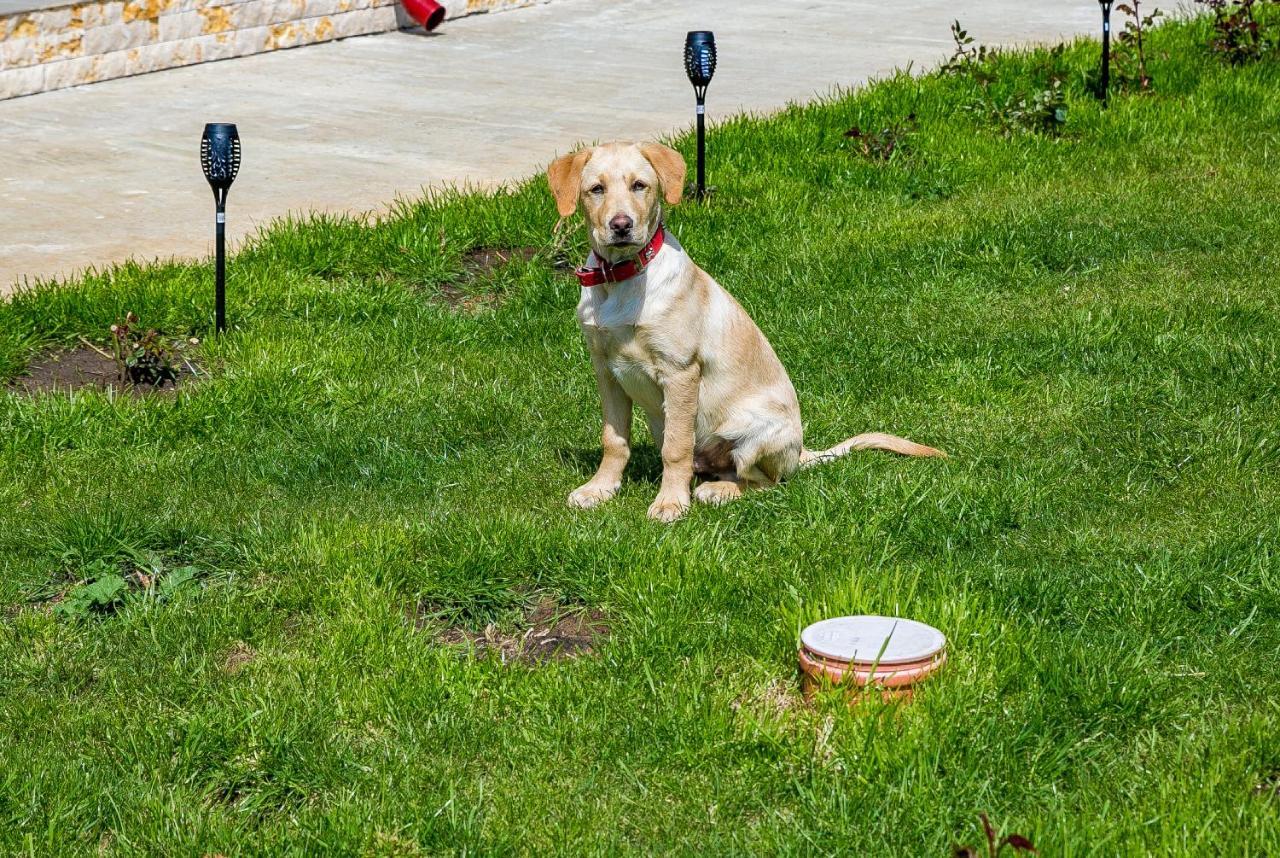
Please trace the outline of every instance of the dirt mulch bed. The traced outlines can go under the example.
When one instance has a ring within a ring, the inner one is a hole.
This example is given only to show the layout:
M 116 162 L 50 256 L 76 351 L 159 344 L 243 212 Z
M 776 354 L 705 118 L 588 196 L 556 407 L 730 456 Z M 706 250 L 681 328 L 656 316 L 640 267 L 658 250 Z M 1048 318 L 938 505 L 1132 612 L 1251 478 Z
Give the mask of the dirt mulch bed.
M 453 310 L 472 312 L 483 308 L 495 306 L 499 300 L 499 296 L 493 293 L 479 293 L 469 292 L 456 284 L 448 283 L 441 283 L 434 287 L 436 298 Z
M 195 376 L 185 361 L 179 361 L 177 381 L 159 386 L 121 382 L 115 360 L 91 347 L 86 345 L 69 351 L 53 352 L 36 359 L 29 366 L 25 374 L 14 379 L 9 383 L 9 388 L 31 395 L 50 393 L 74 392 L 83 389 L 112 390 L 138 396 L 171 391 L 193 380 Z
M 256 656 L 256 650 L 251 646 L 241 641 L 237 641 L 225 654 L 222 663 L 222 668 L 226 673 L 234 675 L 238 673 L 254 660 Z
M 501 295 L 487 288 L 476 289 L 477 284 L 482 287 L 496 276 L 497 272 L 515 260 L 527 262 L 537 256 L 539 249 L 532 247 L 500 247 L 483 246 L 470 249 L 463 256 L 464 278 L 456 283 L 440 283 L 435 288 L 438 298 L 452 309 L 469 312 L 497 305 L 501 300 Z
M 467 270 L 473 277 L 491 275 L 499 269 L 509 264 L 514 258 L 526 262 L 531 260 L 539 253 L 537 248 L 525 246 L 511 248 L 482 246 L 471 249 L 464 254 L 464 264 Z
M 518 629 L 508 632 L 492 624 L 479 633 L 456 626 L 446 627 L 436 635 L 436 640 L 443 644 L 471 650 L 479 657 L 495 656 L 504 664 L 520 663 L 534 665 L 591 655 L 611 633 L 605 613 L 597 609 L 564 605 L 552 598 L 542 598 L 526 610 Z M 440 628 L 430 605 L 419 605 L 415 612 L 415 627 L 421 630 L 433 630 Z

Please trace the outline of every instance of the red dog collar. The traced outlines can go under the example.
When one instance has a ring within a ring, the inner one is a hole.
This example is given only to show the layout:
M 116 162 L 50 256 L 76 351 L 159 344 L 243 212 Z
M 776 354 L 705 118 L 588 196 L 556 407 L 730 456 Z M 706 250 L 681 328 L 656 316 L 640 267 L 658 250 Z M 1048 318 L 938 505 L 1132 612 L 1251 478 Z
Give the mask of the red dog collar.
M 583 287 L 597 286 L 606 283 L 617 283 L 633 278 L 643 271 L 664 245 L 665 226 L 661 222 L 653 237 L 634 259 L 614 264 L 602 260 L 599 267 L 581 267 L 575 270 L 575 275 Z

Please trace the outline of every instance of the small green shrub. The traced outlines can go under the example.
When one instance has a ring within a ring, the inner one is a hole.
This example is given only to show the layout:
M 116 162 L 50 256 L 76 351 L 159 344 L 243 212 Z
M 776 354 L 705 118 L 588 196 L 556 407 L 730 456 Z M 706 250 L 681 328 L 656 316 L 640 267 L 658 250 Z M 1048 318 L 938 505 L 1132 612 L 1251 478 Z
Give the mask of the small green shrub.
M 1030 839 L 1023 835 L 1015 833 L 1010 834 L 998 839 L 998 833 L 991 824 L 988 816 L 985 812 L 979 814 L 987 844 L 987 858 L 997 858 L 1007 847 L 1011 847 L 1015 852 L 1026 852 L 1038 854 L 1037 850 Z M 979 853 L 976 847 L 965 845 L 958 845 L 953 848 L 953 858 L 979 858 Z
M 54 613 L 67 618 L 82 618 L 97 614 L 112 614 L 130 600 L 139 599 L 169 600 L 178 593 L 198 585 L 199 568 L 189 565 L 170 567 L 158 554 L 147 552 L 142 555 L 128 557 L 123 562 L 103 559 L 95 560 L 79 570 L 75 575 L 78 580 L 54 605 Z
M 1267 54 L 1276 52 L 1280 42 L 1260 15 L 1260 10 L 1267 5 L 1280 5 L 1276 0 L 1195 0 L 1210 9 L 1213 15 L 1211 37 L 1208 45 L 1210 52 L 1234 65 L 1241 65 L 1261 59 Z
M 1004 133 L 1009 134 L 1019 131 L 1052 134 L 1059 134 L 1067 121 L 1067 103 L 1063 84 L 1060 79 L 1053 79 L 1048 88 L 1027 94 L 1015 93 L 1000 107 L 990 111 L 990 115 L 1002 126 Z
M 141 330 L 138 326 L 139 320 L 136 314 L 128 312 L 124 318 L 111 326 L 110 331 L 113 337 L 114 355 L 119 371 L 120 380 L 133 384 L 144 384 L 162 387 L 166 381 L 176 385 L 179 373 L 177 366 L 179 343 L 165 338 L 162 333 L 154 329 Z M 188 342 L 193 345 L 198 344 L 199 340 L 192 338 Z
M 877 161 L 891 161 L 895 156 L 910 155 L 909 137 L 916 131 L 916 117 L 913 112 L 902 121 L 893 123 L 877 131 L 865 131 L 857 125 L 844 132 L 847 149 L 868 160 Z
M 954 20 L 950 28 L 954 44 L 954 54 L 939 68 L 942 72 L 950 74 L 959 74 L 969 72 L 977 65 L 984 63 L 990 58 L 995 57 L 996 51 L 980 44 L 975 44 L 974 38 L 963 28 L 958 20 Z
M 1116 6 L 1116 10 L 1125 16 L 1123 29 L 1117 36 L 1117 43 L 1113 51 L 1117 82 L 1123 89 L 1144 92 L 1151 90 L 1152 79 L 1149 73 L 1145 45 L 1145 34 L 1163 14 L 1159 9 L 1143 15 L 1140 6 L 1140 0 L 1131 0 Z
M 945 73 L 970 75 L 979 85 L 979 96 L 966 107 L 985 120 L 997 125 L 1006 136 L 1019 132 L 1059 134 L 1065 126 L 1067 118 L 1067 99 L 1063 81 L 1065 75 L 1063 64 L 1065 47 L 1060 44 L 1049 50 L 1036 74 L 1042 81 L 1040 88 L 1018 89 L 1002 99 L 995 94 L 1000 77 L 992 62 L 998 53 L 981 46 L 974 47 L 974 39 L 955 21 L 951 28 L 956 51 L 942 69 Z

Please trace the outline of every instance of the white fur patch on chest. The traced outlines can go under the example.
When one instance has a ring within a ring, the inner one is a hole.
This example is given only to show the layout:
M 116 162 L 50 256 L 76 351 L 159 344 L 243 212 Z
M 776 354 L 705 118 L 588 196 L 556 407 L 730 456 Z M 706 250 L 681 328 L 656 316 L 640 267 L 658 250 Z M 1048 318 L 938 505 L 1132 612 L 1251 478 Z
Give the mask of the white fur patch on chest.
M 606 295 L 596 287 L 589 287 L 597 290 L 591 296 L 585 296 L 579 310 L 579 319 L 583 326 L 609 331 L 614 331 L 624 328 L 632 328 L 641 322 L 646 296 L 644 288 L 637 283 L 644 278 L 633 278 L 633 280 L 615 285 L 610 293 Z
M 584 287 L 578 309 L 578 317 L 584 333 L 606 357 L 611 372 L 631 398 L 647 411 L 661 411 L 662 396 L 659 381 L 659 357 L 650 338 L 673 299 L 678 275 L 684 262 L 683 253 L 677 245 L 664 248 L 642 274 L 625 282 L 603 287 Z
M 582 288 L 577 317 L 584 328 L 613 329 L 640 326 L 657 319 L 666 311 L 674 297 L 679 274 L 686 261 L 683 251 L 672 238 L 640 275 L 621 283 Z

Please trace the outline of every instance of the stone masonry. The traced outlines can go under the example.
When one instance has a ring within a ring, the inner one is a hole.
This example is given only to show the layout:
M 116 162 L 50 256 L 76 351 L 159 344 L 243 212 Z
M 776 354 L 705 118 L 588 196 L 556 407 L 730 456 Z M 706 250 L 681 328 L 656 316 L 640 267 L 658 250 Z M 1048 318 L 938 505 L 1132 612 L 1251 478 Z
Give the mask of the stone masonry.
M 96 0 L 7 13 L 0 11 L 0 100 L 174 67 L 386 31 L 413 24 L 393 0 Z M 548 0 L 455 0 L 445 3 L 449 18 L 528 5 Z

